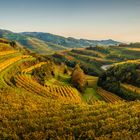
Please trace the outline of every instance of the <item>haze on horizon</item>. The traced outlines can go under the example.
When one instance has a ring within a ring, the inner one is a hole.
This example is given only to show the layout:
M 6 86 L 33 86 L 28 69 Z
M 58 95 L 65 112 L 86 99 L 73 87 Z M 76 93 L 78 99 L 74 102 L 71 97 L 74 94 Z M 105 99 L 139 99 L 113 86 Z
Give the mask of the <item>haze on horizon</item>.
M 23 0 L 2 0 L 0 6 L 0 28 L 10 30 L 16 32 L 32 31 L 47 32 L 64 36 L 69 37 L 93 39 L 99 39 L 97 40 L 106 39 L 112 39 L 120 41 L 129 42 L 140 42 L 140 0 Z

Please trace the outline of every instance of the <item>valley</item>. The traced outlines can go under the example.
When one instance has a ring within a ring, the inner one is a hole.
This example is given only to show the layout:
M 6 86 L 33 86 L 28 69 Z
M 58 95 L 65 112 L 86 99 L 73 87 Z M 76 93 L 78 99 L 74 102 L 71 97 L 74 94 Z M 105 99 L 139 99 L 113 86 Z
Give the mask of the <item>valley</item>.
M 140 140 L 140 0 L 1 0 L 0 3 L 0 140 Z

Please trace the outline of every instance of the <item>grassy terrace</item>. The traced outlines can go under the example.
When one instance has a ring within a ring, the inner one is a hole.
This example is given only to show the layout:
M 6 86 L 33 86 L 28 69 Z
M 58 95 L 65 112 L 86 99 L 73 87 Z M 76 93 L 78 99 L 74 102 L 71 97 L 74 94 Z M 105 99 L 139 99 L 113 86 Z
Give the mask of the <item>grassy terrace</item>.
M 16 76 L 14 75 L 16 71 L 17 72 L 16 70 L 18 70 L 17 67 L 19 65 L 26 61 L 28 61 L 32 59 L 33 58 L 24 58 L 26 59 L 22 59 L 9 66 L 0 72 L 0 81 L 1 85 L 0 83 L 0 89 L 6 90 L 5 89 L 11 88 L 10 82 L 12 84 L 10 81 L 10 79 L 12 76 Z M 19 53 L 18 55 L 20 55 Z

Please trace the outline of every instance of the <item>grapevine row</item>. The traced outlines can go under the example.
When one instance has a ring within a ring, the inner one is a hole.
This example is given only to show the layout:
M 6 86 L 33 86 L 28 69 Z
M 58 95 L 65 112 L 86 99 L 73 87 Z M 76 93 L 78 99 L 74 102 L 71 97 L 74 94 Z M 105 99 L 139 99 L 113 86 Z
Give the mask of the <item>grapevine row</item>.
M 0 56 L 2 56 L 10 54 L 17 53 L 19 51 L 12 50 L 10 51 L 4 51 L 0 52 Z
M 22 87 L 28 91 L 32 93 L 36 93 L 40 95 L 53 98 L 57 97 L 58 96 L 53 93 L 49 93 L 49 91 L 43 86 L 33 80 L 30 76 L 23 74 L 19 74 L 15 77 L 17 84 L 18 87 Z
M 26 69 L 22 70 L 22 73 L 26 73 L 31 71 L 36 68 L 40 67 L 45 64 L 47 64 L 47 62 L 41 62 L 37 64 Z
M 122 87 L 126 89 L 135 93 L 136 93 L 140 94 L 140 88 L 136 87 L 132 85 L 128 84 L 124 83 L 126 84 L 121 84 Z
M 70 86 L 55 86 L 53 85 L 49 86 L 51 85 L 46 85 L 47 89 L 51 92 L 53 92 L 58 93 L 56 94 L 62 97 L 63 98 L 67 98 L 65 99 L 70 100 L 76 102 L 81 102 L 81 99 L 77 90 L 74 88 Z
M 14 131 L 17 135 L 22 131 L 26 132 L 23 136 L 30 139 L 34 136 L 34 139 L 40 139 L 40 136 L 43 136 L 43 138 L 50 138 L 55 139 L 56 135 L 61 139 L 64 139 L 63 135 L 69 136 L 73 135 L 73 139 L 76 139 L 77 134 L 79 139 L 83 136 L 84 137 L 84 132 L 88 132 L 88 136 L 92 136 L 92 138 L 97 137 L 104 136 L 109 136 L 108 139 L 112 138 L 116 133 L 117 135 L 123 131 L 125 132 L 123 138 L 118 138 L 121 139 L 126 138 L 126 132 L 132 133 L 137 133 L 139 130 L 139 112 L 140 104 L 137 100 L 137 102 L 128 102 L 130 103 L 121 102 L 113 104 L 107 104 L 103 102 L 96 103 L 90 106 L 86 105 L 74 105 L 72 104 L 59 106 L 58 102 L 55 104 L 51 102 L 47 105 L 46 103 L 42 109 L 38 108 L 34 111 L 32 108 L 28 114 L 26 112 L 24 116 L 23 110 L 16 110 L 10 109 L 12 110 L 2 110 L 2 115 L 3 121 L 1 122 L 5 125 L 2 125 L 3 130 L 13 135 L 13 129 L 18 126 Z M 87 134 L 86 136 L 82 139 L 87 139 Z M 126 131 L 128 127 L 130 131 Z M 33 101 L 32 104 L 36 104 Z M 26 101 L 24 104 L 27 105 Z M 29 129 L 31 130 L 29 134 Z M 36 106 L 39 107 L 39 105 Z M 41 100 L 40 103 L 41 105 Z
M 23 70 L 22 71 L 21 73 L 17 75 L 15 79 L 16 79 L 17 85 L 17 86 L 25 88 L 26 90 L 32 93 L 36 93 L 41 95 L 54 98 L 54 97 L 65 101 L 75 102 L 77 103 L 81 102 L 81 97 L 79 95 L 78 91 L 74 88 L 73 88 L 70 86 L 55 86 L 51 85 L 51 86 L 49 85 L 43 86 L 39 84 L 39 83 L 32 79 L 32 77 L 28 74 L 26 74 L 35 68 L 40 67 L 45 64 L 47 64 L 47 62 L 42 62 L 40 63 L 39 63 L 35 65 L 30 67 Z
M 30 57 L 27 55 L 20 55 L 22 56 L 18 56 L 7 60 L 1 63 L 0 64 L 0 72 L 5 69 L 5 68 L 18 61 L 22 59 Z
M 71 87 L 55 87 L 51 86 L 45 87 L 41 85 L 34 80 L 32 78 L 30 75 L 25 74 L 21 73 L 23 74 L 19 74 L 15 77 L 16 81 L 17 84 L 15 84 L 19 87 L 22 87 L 28 91 L 34 94 L 35 93 L 37 94 L 46 97 L 44 96 L 54 99 L 61 99 L 63 101 L 68 101 L 77 102 L 77 103 L 81 102 L 81 99 L 79 95 L 78 96 L 78 91 L 75 91 L 77 90 Z
M 99 88 L 98 87 L 97 92 L 102 98 L 103 96 L 103 99 L 107 102 L 111 102 L 112 103 L 117 102 L 121 100 L 123 100 L 118 96 L 116 95 L 101 88 Z

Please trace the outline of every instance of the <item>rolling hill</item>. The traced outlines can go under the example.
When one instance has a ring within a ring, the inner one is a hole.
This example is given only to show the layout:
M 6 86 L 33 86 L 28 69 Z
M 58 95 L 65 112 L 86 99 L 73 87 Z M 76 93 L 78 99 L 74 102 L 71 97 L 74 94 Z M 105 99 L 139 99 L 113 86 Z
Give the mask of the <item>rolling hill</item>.
M 64 70 L 67 66 L 63 64 L 59 65 L 56 63 L 49 57 L 31 53 L 17 44 L 13 44 L 10 40 L 0 39 L 0 139 L 4 140 L 9 139 L 24 139 L 22 140 L 31 139 L 37 140 L 50 139 L 66 140 L 67 139 L 88 139 L 90 140 L 95 139 L 99 140 L 106 139 L 121 139 L 119 140 L 128 139 L 139 139 L 140 133 L 140 124 L 139 126 L 140 119 L 139 115 L 140 105 L 140 101 L 138 100 L 126 102 L 122 96 L 122 98 L 115 94 L 103 89 L 97 85 L 98 77 L 85 75 L 87 89 L 83 93 L 77 90 L 71 83 L 71 74 L 73 69 L 68 68 L 66 74 Z M 126 68 L 132 73 L 128 76 L 126 78 L 122 86 L 126 89 L 132 92 L 137 92 L 139 95 L 139 79 L 132 79 L 137 83 L 125 83 L 135 74 L 139 74 L 139 66 L 131 64 L 132 69 L 126 67 L 125 62 L 121 62 L 119 65 L 119 69 L 122 70 Z M 118 64 L 116 64 L 114 70 L 118 69 Z M 138 64 L 139 64 L 139 60 L 133 60 Z M 105 56 L 101 52 L 101 56 Z M 118 73 L 118 76 L 123 72 Z M 136 90 L 133 90 L 135 86 Z
M 117 63 L 114 64 L 110 67 L 103 73 L 102 74 L 99 78 L 98 85 L 111 92 L 116 93 L 116 95 L 117 95 L 127 100 L 136 100 L 136 99 L 140 100 L 140 65 L 140 59 L 136 59 L 138 60 L 131 60 L 123 62 Z
M 61 36 L 55 35 L 49 33 L 35 32 L 22 32 L 24 33 L 20 33 L 26 36 L 35 37 L 44 41 L 50 42 L 56 44 L 64 46 L 68 48 L 77 48 L 86 47 L 92 45 L 92 46 L 101 45 L 117 45 L 121 43 L 110 39 L 108 40 L 93 40 L 81 39 L 77 39 L 70 37 L 66 38 Z
M 95 76 L 98 76 L 105 70 L 101 69 L 109 65 L 119 62 L 123 62 L 123 61 L 140 59 L 140 44 L 138 43 L 134 43 L 132 44 L 121 44 L 117 46 L 98 46 L 94 47 L 80 48 L 64 51 L 58 52 L 60 53 L 55 53 L 53 56 L 56 62 L 65 62 L 68 66 L 73 67 L 78 63 L 84 71 L 87 74 Z
M 0 37 L 7 38 L 5 39 L 13 40 L 18 42 L 25 47 L 36 53 L 45 54 L 49 54 L 60 51 L 65 50 L 69 48 L 73 48 L 86 47 L 92 45 L 92 46 L 101 45 L 107 45 L 105 46 L 112 45 L 116 45 L 121 44 L 118 42 L 110 39 L 108 40 L 103 40 L 99 41 L 95 40 L 77 39 L 71 37 L 67 38 L 61 36 L 55 35 L 49 33 L 35 32 L 30 32 L 16 33 L 6 30 L 0 30 Z
M 120 139 L 129 138 L 135 139 L 139 137 L 139 112 L 140 106 L 139 99 L 140 101 L 139 90 L 140 86 L 139 63 L 139 44 L 134 44 L 128 45 L 110 46 L 106 47 L 100 46 L 61 51 L 63 52 L 50 56 L 30 53 L 19 44 L 9 40 L 0 38 L 0 108 L 1 106 L 0 116 L 1 124 L 0 139 L 51 139 L 65 139 L 69 138 L 76 139 L 86 139 L 84 138 L 93 139 L 115 139 L 116 137 Z M 68 59 L 69 63 L 75 60 L 87 68 L 90 66 L 89 72 L 99 72 L 104 74 L 98 77 L 97 76 L 85 75 L 86 85 L 85 83 L 85 88 L 82 92 L 75 88 L 71 81 L 71 77 L 73 69 L 70 67 L 66 67 L 65 63 L 64 58 Z M 40 39 L 24 36 L 25 41 L 28 37 L 28 41 L 36 48 L 38 46 L 50 49 L 47 44 L 43 41 L 40 42 Z M 114 66 L 105 71 L 101 70 L 101 66 L 110 64 Z M 57 58 L 57 61 L 54 61 L 54 57 Z M 67 68 L 67 73 L 65 73 L 65 68 Z M 119 89 L 115 86 L 119 84 Z

